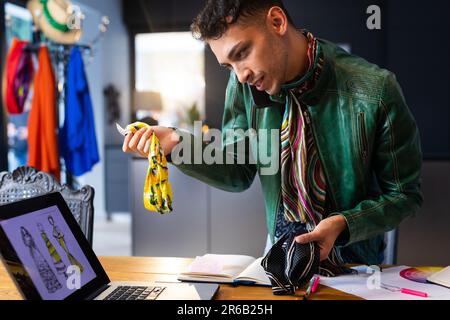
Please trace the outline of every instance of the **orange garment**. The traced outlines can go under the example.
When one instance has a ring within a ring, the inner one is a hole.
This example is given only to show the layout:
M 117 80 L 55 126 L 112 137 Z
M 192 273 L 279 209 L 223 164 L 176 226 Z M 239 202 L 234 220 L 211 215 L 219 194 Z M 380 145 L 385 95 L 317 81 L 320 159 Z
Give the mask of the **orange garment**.
M 31 108 L 28 121 L 28 149 L 29 147 L 28 165 L 40 170 L 54 175 L 56 179 L 60 180 L 60 164 L 58 147 L 57 128 L 56 103 L 55 90 L 55 81 L 49 53 L 47 47 L 41 47 L 39 50 L 39 67 L 34 79 L 34 91 Z

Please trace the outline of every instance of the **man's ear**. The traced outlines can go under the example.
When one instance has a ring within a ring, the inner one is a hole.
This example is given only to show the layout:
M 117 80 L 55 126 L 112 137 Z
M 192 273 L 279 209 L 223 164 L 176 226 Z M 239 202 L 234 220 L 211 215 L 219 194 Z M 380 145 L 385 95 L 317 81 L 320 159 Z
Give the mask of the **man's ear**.
M 267 14 L 267 19 L 268 27 L 272 29 L 276 33 L 280 35 L 284 35 L 286 33 L 288 25 L 288 20 L 286 15 L 283 10 L 279 7 L 275 6 L 270 8 Z

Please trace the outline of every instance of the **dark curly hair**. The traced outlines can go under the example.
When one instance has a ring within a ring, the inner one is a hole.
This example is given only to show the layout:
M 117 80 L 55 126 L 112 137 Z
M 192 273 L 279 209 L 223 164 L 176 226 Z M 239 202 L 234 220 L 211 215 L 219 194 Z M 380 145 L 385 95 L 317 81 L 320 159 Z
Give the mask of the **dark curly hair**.
M 287 12 L 281 0 L 207 0 L 205 5 L 203 8 L 194 20 L 191 26 L 191 31 L 196 39 L 204 41 L 212 39 L 219 39 L 226 31 L 229 25 L 235 23 L 244 21 L 239 18 L 248 18 L 260 16 L 266 13 L 271 7 L 276 6 L 280 7 L 286 15 L 289 23 L 293 25 L 293 21 Z M 244 23 L 249 22 L 251 19 L 246 19 Z

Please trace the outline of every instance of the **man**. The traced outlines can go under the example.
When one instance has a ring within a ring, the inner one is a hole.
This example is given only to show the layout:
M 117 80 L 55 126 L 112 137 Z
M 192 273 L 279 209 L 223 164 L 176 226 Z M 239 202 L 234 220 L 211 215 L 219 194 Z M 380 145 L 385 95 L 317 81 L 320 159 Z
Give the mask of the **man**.
M 230 129 L 280 130 L 281 141 L 278 156 L 281 160 L 281 168 L 274 174 L 260 174 L 265 166 L 261 162 L 229 165 L 179 164 L 178 168 L 185 173 L 218 188 L 235 192 L 242 191 L 249 187 L 258 171 L 264 195 L 270 247 L 293 222 L 305 224 L 309 232 L 294 239 L 301 244 L 315 241 L 319 244 L 321 261 L 332 257 L 342 263 L 380 264 L 383 259 L 384 242 L 383 233 L 397 227 L 404 218 L 415 213 L 422 203 L 420 188 L 421 153 L 418 129 L 393 74 L 343 50 L 331 42 L 316 38 L 309 32 L 295 28 L 281 1 L 272 0 L 246 0 L 234 1 L 208 1 L 192 25 L 193 34 L 210 46 L 220 64 L 231 70 L 226 96 L 222 130 Z M 123 147 L 124 152 L 137 152 L 143 156 L 148 154 L 150 133 L 154 132 L 159 138 L 165 153 L 169 154 L 179 142 L 179 133 L 168 128 L 152 127 L 126 137 Z M 223 153 L 227 145 L 238 142 L 223 135 Z M 245 160 L 250 159 L 247 151 Z

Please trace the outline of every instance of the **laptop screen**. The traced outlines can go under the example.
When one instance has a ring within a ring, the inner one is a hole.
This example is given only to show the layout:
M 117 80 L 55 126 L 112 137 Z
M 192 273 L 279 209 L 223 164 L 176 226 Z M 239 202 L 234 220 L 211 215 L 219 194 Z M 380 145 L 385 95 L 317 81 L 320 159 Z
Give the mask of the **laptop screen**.
M 51 194 L 0 207 L 0 243 L 3 259 L 8 270 L 26 298 L 34 298 L 48 300 L 62 300 L 71 297 L 86 297 L 102 284 L 109 282 L 104 271 L 60 194 Z

